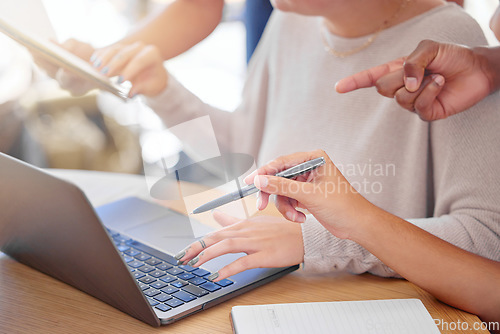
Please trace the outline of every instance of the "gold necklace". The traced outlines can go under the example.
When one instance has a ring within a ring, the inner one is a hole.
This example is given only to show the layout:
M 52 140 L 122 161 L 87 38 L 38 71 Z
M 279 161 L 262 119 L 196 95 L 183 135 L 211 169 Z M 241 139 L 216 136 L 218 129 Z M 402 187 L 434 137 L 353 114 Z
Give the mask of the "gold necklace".
M 393 16 L 392 16 L 387 20 L 361 45 L 353 49 L 346 51 L 338 51 L 334 49 L 330 46 L 326 37 L 326 26 L 323 24 L 320 32 L 325 51 L 330 54 L 336 57 L 340 58 L 344 58 L 357 53 L 363 50 L 372 44 L 383 30 L 387 27 L 389 23 L 398 18 L 401 13 L 406 7 L 411 0 L 403 0 L 400 6 Z

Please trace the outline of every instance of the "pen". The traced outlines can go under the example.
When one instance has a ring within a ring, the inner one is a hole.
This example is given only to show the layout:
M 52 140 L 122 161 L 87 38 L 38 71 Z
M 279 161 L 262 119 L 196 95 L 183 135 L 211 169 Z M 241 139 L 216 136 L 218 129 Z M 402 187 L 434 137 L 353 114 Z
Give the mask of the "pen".
M 255 187 L 256 186 L 252 184 L 241 188 L 237 191 L 232 192 L 228 194 L 211 201 L 195 209 L 191 214 L 196 214 L 211 210 L 218 207 L 223 205 L 240 199 L 259 191 L 259 189 Z M 325 159 L 321 157 L 300 164 L 285 170 L 276 174 L 276 176 L 287 178 L 292 178 L 304 174 L 317 168 L 325 164 Z

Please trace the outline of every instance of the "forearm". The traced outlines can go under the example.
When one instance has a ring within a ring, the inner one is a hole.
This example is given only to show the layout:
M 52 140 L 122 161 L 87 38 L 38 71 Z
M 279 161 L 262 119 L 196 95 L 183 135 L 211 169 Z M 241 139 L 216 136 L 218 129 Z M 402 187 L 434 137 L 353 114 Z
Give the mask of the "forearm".
M 222 16 L 222 11 L 224 4 L 224 0 L 177 0 L 160 12 L 147 19 L 121 41 L 119 43 L 129 44 L 137 41 L 141 41 L 145 44 L 154 44 L 159 48 L 164 59 L 169 59 L 178 55 L 184 52 L 208 36 L 216 27 L 220 21 Z
M 470 253 L 452 245 L 419 228 L 408 222 L 390 214 L 374 205 L 359 218 L 359 228 L 351 235 L 351 239 L 361 245 L 402 276 L 423 288 L 441 300 L 451 305 L 479 315 L 484 321 L 500 321 L 500 315 L 500 263 Z

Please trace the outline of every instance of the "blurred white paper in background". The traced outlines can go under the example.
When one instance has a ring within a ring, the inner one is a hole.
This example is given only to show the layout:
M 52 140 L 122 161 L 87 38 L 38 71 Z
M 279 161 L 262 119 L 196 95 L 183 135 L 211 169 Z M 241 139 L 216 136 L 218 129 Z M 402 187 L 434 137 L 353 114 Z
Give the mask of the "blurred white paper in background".
M 57 41 L 57 37 L 51 23 L 46 10 L 41 0 L 16 0 L 14 1 L 4 0 L 0 2 L 0 18 L 17 29 L 28 33 L 42 39 L 49 40 L 53 40 Z
M 2 50 L 0 57 L 0 104 L 20 97 L 30 85 L 32 78 L 31 57 L 27 51 L 5 35 L 0 34 L 0 50 Z M 41 0 L 17 0 L 13 1 L 3 0 L 0 3 L 0 19 L 20 30 L 28 32 L 39 38 L 46 40 L 56 40 L 56 35 L 50 21 L 44 6 Z

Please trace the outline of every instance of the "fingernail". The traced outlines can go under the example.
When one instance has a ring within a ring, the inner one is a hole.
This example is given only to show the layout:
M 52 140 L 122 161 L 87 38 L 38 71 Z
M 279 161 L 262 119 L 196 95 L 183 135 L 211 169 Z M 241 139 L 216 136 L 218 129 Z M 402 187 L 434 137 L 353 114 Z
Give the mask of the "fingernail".
M 102 63 L 101 60 L 97 59 L 94 63 L 93 61 L 93 66 L 96 68 L 98 68 L 101 64 Z
M 302 215 L 299 215 L 297 218 L 297 222 L 301 223 L 305 223 L 306 219 L 307 218 Z
M 90 62 L 93 63 L 94 63 L 97 58 L 97 56 L 98 55 L 94 54 L 90 57 Z
M 219 277 L 219 273 L 218 272 L 214 272 L 216 273 L 213 273 L 207 277 L 207 280 L 212 281 L 213 281 Z
M 290 212 L 292 211 L 287 211 L 289 212 L 286 212 L 286 216 L 288 220 L 293 221 L 295 221 L 295 213 Z
M 339 82 L 336 82 L 334 86 L 334 90 L 338 92 L 337 87 Z
M 265 188 L 268 184 L 269 183 L 267 177 L 263 176 L 256 176 L 254 180 L 254 184 L 259 188 Z
M 433 75 L 432 77 L 435 83 L 439 86 L 443 86 L 445 82 L 445 80 L 443 76 L 439 75 Z
M 117 83 L 120 84 L 124 82 L 124 77 L 120 75 L 118 78 Z
M 180 260 L 182 258 L 186 255 L 186 251 L 184 250 L 180 252 L 173 257 L 177 260 Z
M 196 257 L 191 260 L 187 262 L 187 265 L 192 266 L 198 262 L 199 260 L 199 256 Z
M 417 78 L 413 77 L 406 77 L 405 82 L 405 86 L 407 90 L 411 92 L 415 92 L 418 88 L 417 83 Z
M 257 198 L 257 205 L 256 203 L 257 210 L 260 210 L 260 208 L 262 204 L 262 201 L 260 193 Z
M 102 75 L 103 74 L 107 74 L 109 70 L 109 67 L 107 66 L 105 67 L 101 70 Z

